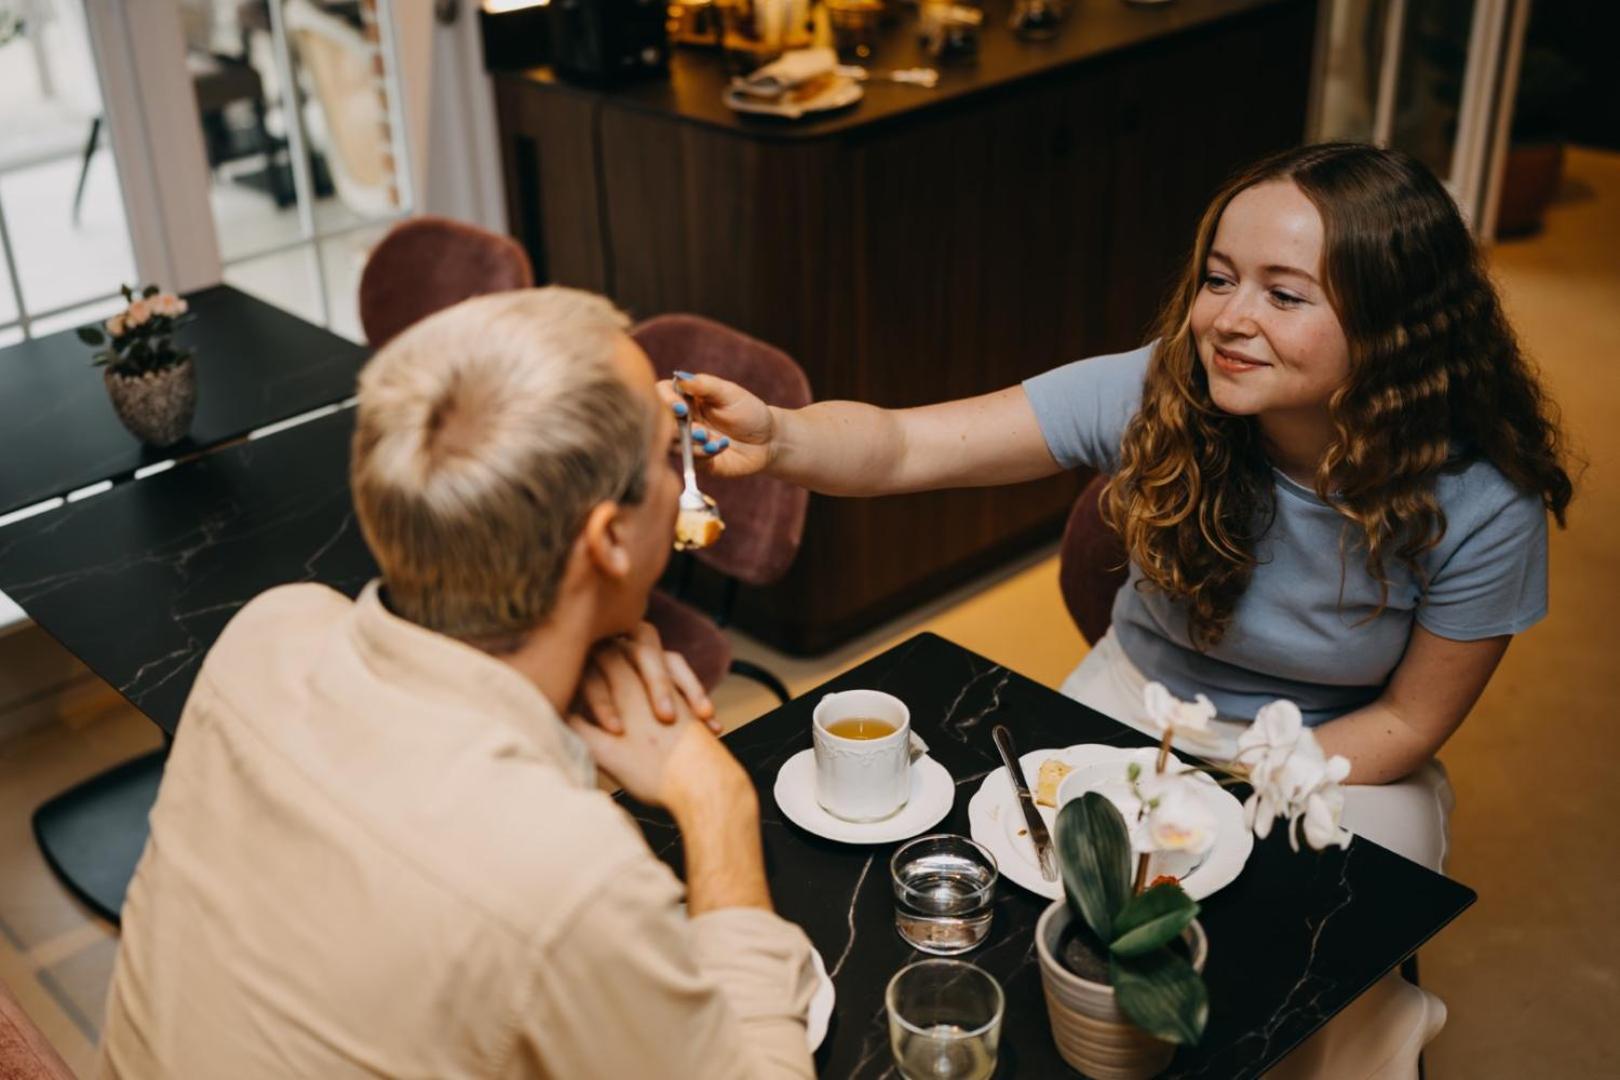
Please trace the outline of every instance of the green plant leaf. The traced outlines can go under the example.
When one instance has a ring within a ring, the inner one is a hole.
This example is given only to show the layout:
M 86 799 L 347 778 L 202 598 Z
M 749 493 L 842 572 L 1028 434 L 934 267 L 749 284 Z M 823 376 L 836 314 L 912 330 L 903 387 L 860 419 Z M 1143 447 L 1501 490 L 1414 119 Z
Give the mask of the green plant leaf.
M 1127 828 L 1116 807 L 1104 796 L 1096 792 L 1088 792 L 1062 806 L 1055 823 L 1055 843 L 1069 909 L 1079 915 L 1103 943 L 1113 940 L 1114 921 L 1131 896 L 1131 853 Z
M 159 294 L 160 290 L 156 284 L 150 284 L 144 288 L 141 294 L 143 298 L 150 298 Z
M 102 346 L 106 340 L 104 333 L 99 328 L 92 326 L 77 327 L 76 333 L 80 341 L 91 346 Z
M 1110 951 L 1117 956 L 1137 956 L 1167 945 L 1176 938 L 1197 915 L 1200 908 L 1179 885 L 1166 883 L 1149 889 L 1129 901 L 1114 923 L 1115 938 L 1110 945 Z
M 1120 1008 L 1131 1021 L 1148 1033 L 1172 1043 L 1191 1045 L 1199 1042 L 1208 1020 L 1208 994 L 1200 974 L 1184 959 L 1165 947 L 1142 955 L 1130 957 L 1112 956 L 1110 964 L 1112 982 Z

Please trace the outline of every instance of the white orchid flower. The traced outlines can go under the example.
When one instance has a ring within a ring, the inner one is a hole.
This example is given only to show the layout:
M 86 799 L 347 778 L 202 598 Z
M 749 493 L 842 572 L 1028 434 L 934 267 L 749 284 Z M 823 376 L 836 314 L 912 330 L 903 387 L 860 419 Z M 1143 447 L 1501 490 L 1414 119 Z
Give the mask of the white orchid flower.
M 1245 822 L 1260 840 L 1266 838 L 1276 817 L 1288 819 L 1290 844 L 1296 848 L 1301 831 L 1308 845 L 1314 848 L 1347 844 L 1352 834 L 1340 824 L 1345 802 L 1341 785 L 1350 772 L 1350 762 L 1341 756 L 1326 757 L 1312 731 L 1305 726 L 1297 706 L 1285 700 L 1277 700 L 1260 709 L 1252 726 L 1240 736 L 1235 760 L 1245 766 L 1254 791 L 1244 805 Z
M 1206 695 L 1200 693 L 1190 702 L 1176 698 L 1165 686 L 1157 682 L 1149 682 L 1144 689 L 1144 710 L 1152 730 L 1162 738 L 1167 732 L 1193 749 L 1214 749 L 1220 745 L 1220 737 L 1211 727 L 1218 710 Z
M 1346 847 L 1352 836 L 1351 832 L 1340 824 L 1344 807 L 1344 794 L 1341 788 L 1335 786 L 1310 795 L 1306 800 L 1302 817 L 1302 830 L 1307 846 L 1320 851 L 1331 845 Z M 1291 822 L 1290 839 L 1296 850 L 1295 831 Z
M 1278 699 L 1262 707 L 1257 713 L 1254 722 L 1239 736 L 1238 747 L 1240 756 L 1245 750 L 1264 749 L 1291 749 L 1297 744 L 1304 729 L 1303 718 L 1296 704 L 1285 699 Z
M 1155 776 L 1150 784 L 1144 785 L 1147 810 L 1143 825 L 1144 839 L 1153 851 L 1184 851 L 1198 856 L 1208 851 L 1215 843 L 1218 827 L 1216 816 L 1192 785 L 1198 782 L 1194 773 Z

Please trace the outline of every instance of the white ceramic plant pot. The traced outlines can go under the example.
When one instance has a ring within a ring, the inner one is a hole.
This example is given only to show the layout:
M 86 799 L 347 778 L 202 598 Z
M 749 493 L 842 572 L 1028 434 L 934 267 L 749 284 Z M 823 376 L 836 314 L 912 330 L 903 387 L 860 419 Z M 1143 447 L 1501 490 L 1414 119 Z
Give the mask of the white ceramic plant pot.
M 1174 1055 L 1175 1046 L 1150 1035 L 1131 1023 L 1118 1008 L 1113 987 L 1077 976 L 1057 960 L 1058 945 L 1071 917 L 1066 900 L 1054 901 L 1038 920 L 1035 937 L 1044 990 L 1053 1036 L 1062 1059 L 1094 1080 L 1143 1080 L 1161 1073 Z M 1195 969 L 1201 972 L 1207 957 L 1207 938 L 1196 919 L 1184 933 Z

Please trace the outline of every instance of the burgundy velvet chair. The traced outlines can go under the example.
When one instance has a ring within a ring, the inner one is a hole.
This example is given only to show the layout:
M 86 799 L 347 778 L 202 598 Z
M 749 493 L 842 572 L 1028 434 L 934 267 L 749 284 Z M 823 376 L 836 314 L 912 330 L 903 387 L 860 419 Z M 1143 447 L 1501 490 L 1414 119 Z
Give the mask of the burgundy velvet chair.
M 409 326 L 435 312 L 474 296 L 529 287 L 534 284 L 531 264 L 521 245 L 511 238 L 461 222 L 433 216 L 420 216 L 400 222 L 373 248 L 360 279 L 358 303 L 360 319 L 369 344 L 378 348 Z
M 11 995 L 4 983 L 0 981 L 0 1080 L 74 1080 L 74 1075 Z
M 729 620 L 739 586 L 764 586 L 781 578 L 791 566 L 802 540 L 809 495 L 804 489 L 760 475 L 737 479 L 702 478 L 699 485 L 716 500 L 727 526 L 716 545 L 688 556 L 719 573 L 727 583 L 716 622 L 680 599 L 655 590 L 647 614 L 668 647 L 684 654 L 705 686 L 712 688 L 729 670 L 764 684 L 785 703 L 790 696 L 780 680 L 759 666 L 731 658 L 730 644 L 719 628 Z M 745 386 L 769 404 L 787 408 L 803 407 L 813 401 L 808 379 L 797 363 L 778 349 L 711 320 L 692 315 L 670 314 L 649 319 L 631 332 L 648 355 L 661 379 L 678 370 L 709 373 Z
M 1109 477 L 1097 473 L 1086 486 L 1075 503 L 1065 528 L 1060 550 L 1060 587 L 1067 608 L 1088 643 L 1094 645 L 1106 632 L 1111 622 L 1111 611 L 1116 593 L 1127 579 L 1126 553 L 1118 535 L 1103 522 L 1098 501 Z

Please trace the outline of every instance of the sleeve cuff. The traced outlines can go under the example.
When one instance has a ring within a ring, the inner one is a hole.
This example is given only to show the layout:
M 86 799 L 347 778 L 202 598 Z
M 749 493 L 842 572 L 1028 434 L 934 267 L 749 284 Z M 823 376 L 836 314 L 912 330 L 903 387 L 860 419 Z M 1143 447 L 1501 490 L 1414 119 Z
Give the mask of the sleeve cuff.
M 1532 612 L 1508 621 L 1482 626 L 1453 627 L 1420 611 L 1416 620 L 1418 624 L 1433 634 L 1454 641 L 1473 641 L 1498 636 L 1519 634 L 1543 620 L 1549 609 L 1544 605 Z
M 746 1019 L 774 1015 L 803 1022 L 817 985 L 810 944 L 801 928 L 762 908 L 727 908 L 690 918 L 693 955 L 701 968 L 716 979 L 723 988 L 737 1013 Z

